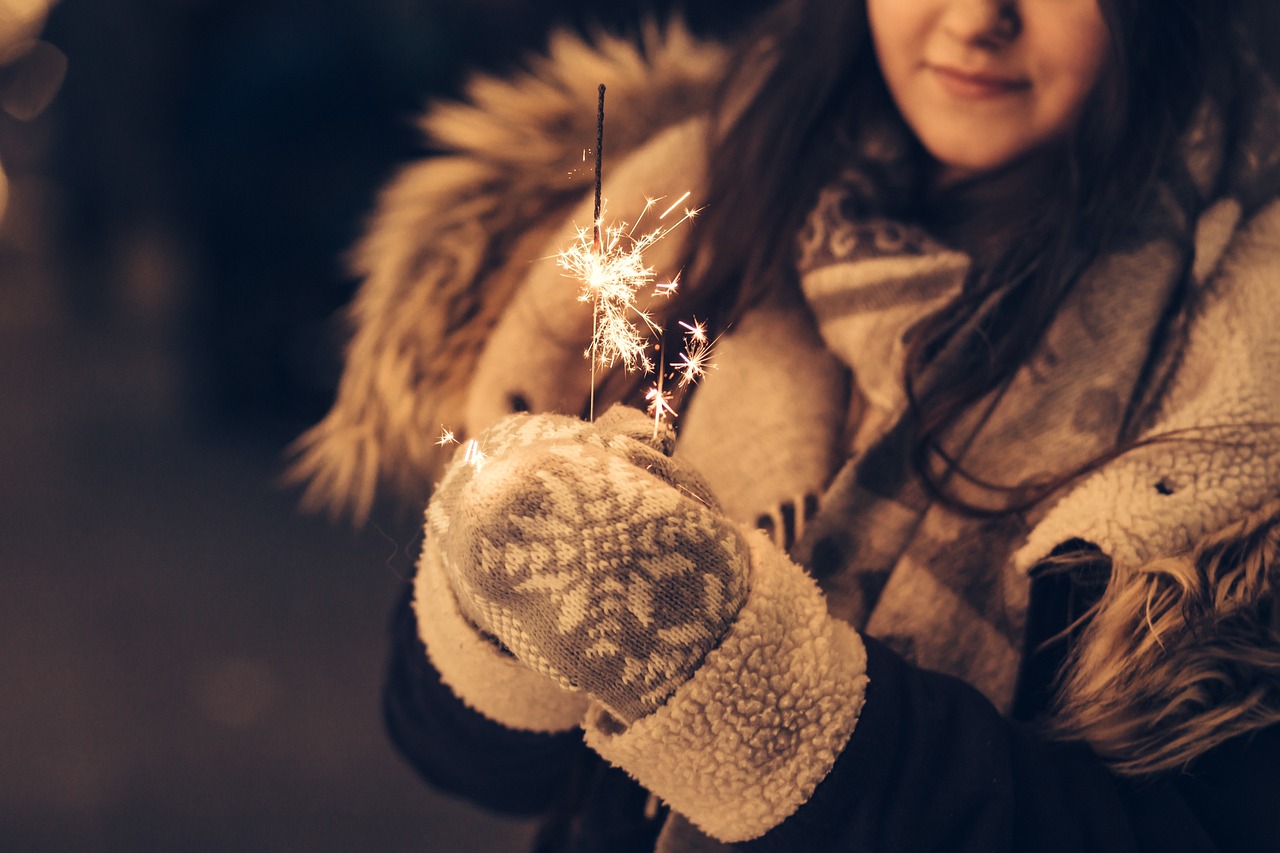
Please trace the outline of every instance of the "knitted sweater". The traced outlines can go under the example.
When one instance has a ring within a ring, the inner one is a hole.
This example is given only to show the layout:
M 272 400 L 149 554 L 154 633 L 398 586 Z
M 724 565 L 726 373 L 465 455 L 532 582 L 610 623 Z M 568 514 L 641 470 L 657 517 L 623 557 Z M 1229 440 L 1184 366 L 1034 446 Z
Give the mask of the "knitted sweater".
M 1159 444 L 1123 456 L 1077 484 L 1013 538 L 1002 578 L 1024 585 L 1014 657 L 992 679 L 959 673 L 982 688 L 914 665 L 864 632 L 866 699 L 855 709 L 851 736 L 813 754 L 815 784 L 780 799 L 749 792 L 790 780 L 755 779 L 722 771 L 743 757 L 698 743 L 698 735 L 657 725 L 635 735 L 627 753 L 711 761 L 682 773 L 731 780 L 679 800 L 686 817 L 702 828 L 751 823 L 748 833 L 716 832 L 776 850 L 1267 849 L 1280 846 L 1280 830 L 1262 806 L 1280 792 L 1274 685 L 1248 683 L 1254 673 L 1233 654 L 1236 624 L 1257 628 L 1273 609 L 1280 447 L 1265 426 L 1280 422 L 1280 396 L 1266 379 L 1280 358 L 1268 275 L 1279 270 L 1280 209 L 1266 195 L 1207 204 L 1195 226 L 1193 278 L 1196 287 L 1147 430 L 1226 429 L 1226 441 Z M 430 126 L 460 156 L 413 167 L 390 188 L 361 254 L 369 279 L 356 305 L 358 326 L 338 404 L 304 442 L 302 463 L 327 498 L 366 509 L 380 471 L 410 494 L 429 485 L 437 464 L 432 447 L 441 422 L 475 432 L 514 405 L 578 412 L 588 379 L 581 360 L 582 316 L 559 273 L 535 264 L 575 203 L 582 217 L 581 178 L 559 179 L 566 143 L 546 130 L 589 110 L 571 82 L 601 78 L 644 120 L 620 122 L 618 150 L 640 149 L 612 173 L 614 185 L 658 195 L 703 184 L 698 153 L 705 123 L 681 119 L 699 110 L 718 68 L 714 51 L 696 51 L 677 33 L 648 47 L 647 64 L 618 42 L 594 50 L 568 39 L 555 43 L 552 63 L 535 70 L 546 85 L 480 83 L 472 94 L 478 106 L 437 110 Z M 819 324 L 802 312 L 764 312 L 742 323 L 723 345 L 724 372 L 710 380 L 690 414 L 679 452 L 704 471 L 730 516 L 771 526 L 784 545 L 803 538 L 801 507 L 814 489 L 840 489 L 844 401 L 851 394 L 877 402 L 876 377 L 860 369 L 813 305 Z M 417 612 L 400 610 L 387 707 L 393 733 L 408 757 L 436 784 L 499 808 L 534 812 L 571 802 L 578 849 L 700 849 L 708 841 L 685 822 L 646 820 L 643 793 L 593 757 L 571 727 L 579 712 L 548 698 L 543 732 L 513 731 L 467 706 L 438 677 L 439 653 L 428 656 L 433 620 L 450 618 L 426 579 L 419 579 Z M 1068 641 L 1118 656 L 1113 671 L 1133 680 L 1131 707 L 1106 708 L 1109 731 L 1071 743 L 1051 742 L 1023 724 L 1044 713 Z M 1045 557 L 1068 549 L 1097 551 L 1093 569 L 1110 569 L 1112 595 L 1169 596 L 1172 563 L 1190 573 L 1179 599 L 1147 615 L 1208 608 L 1198 621 L 1137 623 L 1120 643 L 1067 633 L 1073 621 L 1100 593 L 1085 567 L 1069 575 L 1036 575 Z M 1151 730 L 1166 716 L 1203 745 L 1186 774 L 1167 773 L 1139 782 L 1119 771 L 1126 753 L 1152 747 Z M 771 636 L 759 636 L 733 666 L 697 676 L 695 692 L 716 696 L 745 672 L 769 679 Z M 860 423 L 854 455 L 892 427 L 895 403 L 882 399 Z M 1253 713 L 1252 738 L 1220 738 L 1214 721 Z M 749 427 L 726 434 L 724 424 L 744 421 L 740 401 L 761 396 Z M 581 793 L 581 773 L 606 779 L 598 790 Z M 1235 681 L 1216 692 L 1205 685 L 1226 670 Z M 761 796 L 777 805 L 763 812 L 742 802 Z

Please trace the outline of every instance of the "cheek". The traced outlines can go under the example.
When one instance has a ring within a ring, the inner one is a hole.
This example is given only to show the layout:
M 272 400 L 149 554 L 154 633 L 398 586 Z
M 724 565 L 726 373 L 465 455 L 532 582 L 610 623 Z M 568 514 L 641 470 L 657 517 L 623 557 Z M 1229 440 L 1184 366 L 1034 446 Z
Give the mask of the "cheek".
M 867 0 L 868 23 L 875 51 L 884 76 L 890 82 L 904 74 L 920 59 L 929 12 L 929 5 L 936 0 Z
M 1044 119 L 1048 136 L 1063 136 L 1072 130 L 1090 96 L 1099 85 L 1105 85 L 1103 78 L 1110 51 L 1109 34 L 1096 8 L 1093 15 L 1063 22 L 1046 32 L 1046 47 L 1041 53 L 1048 61 L 1044 63 L 1043 75 L 1048 82 L 1045 101 L 1046 113 Z

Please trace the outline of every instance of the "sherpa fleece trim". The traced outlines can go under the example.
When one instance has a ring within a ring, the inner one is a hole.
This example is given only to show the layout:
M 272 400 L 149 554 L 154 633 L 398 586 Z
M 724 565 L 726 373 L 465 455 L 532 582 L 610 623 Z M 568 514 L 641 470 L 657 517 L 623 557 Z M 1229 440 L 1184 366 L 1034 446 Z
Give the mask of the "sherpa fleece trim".
M 505 654 L 477 632 L 461 613 L 444 571 L 438 549 L 428 538 L 415 580 L 414 607 L 419 633 L 431 662 L 439 672 L 442 680 L 465 705 L 492 720 L 513 729 L 550 734 L 570 730 L 579 725 L 587 709 L 586 696 L 569 692 Z
M 1157 423 L 1145 434 L 1156 442 L 1127 453 L 1084 480 L 1051 509 L 1013 559 L 1024 572 L 1042 560 L 1061 542 L 1079 538 L 1097 545 L 1119 567 L 1134 567 L 1161 556 L 1180 553 L 1273 497 L 1280 475 L 1280 384 L 1273 379 L 1280 373 L 1280 304 L 1273 285 L 1280 276 L 1280 202 L 1274 202 L 1254 216 L 1224 249 L 1219 226 L 1201 223 L 1197 266 L 1218 271 L 1208 283 L 1186 350 Z M 1239 212 L 1226 208 L 1205 215 L 1233 221 Z
M 709 654 L 702 667 L 657 711 L 619 732 L 619 723 L 594 704 L 584 721 L 586 743 L 708 834 L 729 843 L 759 837 L 798 810 L 828 773 L 854 731 L 867 687 L 865 644 L 851 627 L 830 617 L 817 584 L 759 531 L 748 533 L 753 575 L 750 596 L 725 640 Z

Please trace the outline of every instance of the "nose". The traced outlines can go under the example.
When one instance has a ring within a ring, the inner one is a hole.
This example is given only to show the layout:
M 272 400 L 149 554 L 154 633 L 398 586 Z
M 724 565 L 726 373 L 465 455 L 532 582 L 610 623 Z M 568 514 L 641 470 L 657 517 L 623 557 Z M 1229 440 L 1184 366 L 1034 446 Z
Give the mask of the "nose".
M 1022 20 L 1018 0 L 948 0 L 941 23 L 944 33 L 964 43 L 994 49 L 1001 47 L 1015 40 L 1021 32 Z

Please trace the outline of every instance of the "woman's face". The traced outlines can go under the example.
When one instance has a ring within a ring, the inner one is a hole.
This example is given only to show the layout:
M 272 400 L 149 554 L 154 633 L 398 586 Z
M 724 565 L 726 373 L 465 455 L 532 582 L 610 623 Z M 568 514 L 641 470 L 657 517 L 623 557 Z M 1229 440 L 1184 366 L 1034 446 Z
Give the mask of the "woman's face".
M 900 112 L 923 145 L 943 165 L 942 182 L 949 183 L 997 169 L 1065 137 L 1072 131 L 1092 90 L 1100 81 L 1108 52 L 1109 33 L 1096 0 L 867 0 L 869 22 L 880 67 Z

